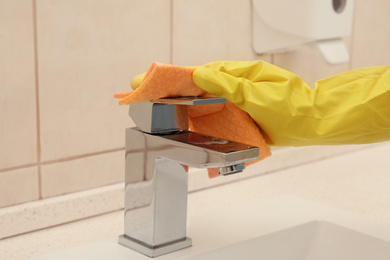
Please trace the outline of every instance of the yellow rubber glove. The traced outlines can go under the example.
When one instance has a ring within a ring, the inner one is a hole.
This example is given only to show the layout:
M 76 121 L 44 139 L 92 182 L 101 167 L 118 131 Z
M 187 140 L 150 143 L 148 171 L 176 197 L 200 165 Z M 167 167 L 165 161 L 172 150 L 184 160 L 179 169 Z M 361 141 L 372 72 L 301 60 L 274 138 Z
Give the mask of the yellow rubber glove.
M 271 64 L 261 61 L 249 61 L 235 62 L 215 62 L 196 68 L 193 74 L 193 81 L 200 88 L 216 96 L 224 97 L 249 114 L 268 136 L 267 144 L 278 146 L 336 145 L 343 144 L 365 144 L 390 140 L 390 66 L 380 66 L 354 70 L 321 80 L 316 82 L 315 89 L 311 89 L 296 75 Z

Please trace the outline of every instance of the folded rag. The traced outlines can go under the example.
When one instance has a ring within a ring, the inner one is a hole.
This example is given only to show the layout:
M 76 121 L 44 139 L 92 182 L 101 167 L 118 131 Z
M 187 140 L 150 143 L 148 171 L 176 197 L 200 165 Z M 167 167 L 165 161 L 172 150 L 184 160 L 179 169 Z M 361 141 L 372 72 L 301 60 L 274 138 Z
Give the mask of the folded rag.
M 271 153 L 264 139 L 258 126 L 248 114 L 230 102 L 220 104 L 214 104 L 188 107 L 189 126 L 192 131 L 198 132 L 207 135 L 260 147 L 260 161 L 271 155 Z M 166 97 L 192 96 L 215 97 L 195 85 L 192 78 L 195 68 L 190 68 L 158 63 L 154 62 L 146 73 L 147 74 L 136 77 L 132 80 L 132 87 L 136 89 L 131 92 L 116 93 L 113 97 L 121 99 L 118 104 L 129 104 Z M 215 177 L 218 175 L 217 170 L 209 170 L 209 177 Z
M 154 63 L 146 73 L 134 77 L 131 84 L 134 91 L 115 94 L 115 98 L 122 98 L 118 104 L 127 104 L 165 97 L 190 96 L 215 96 L 227 98 L 228 102 L 224 104 L 194 106 L 189 108 L 190 129 L 204 134 L 258 146 L 261 150 L 260 161 L 271 155 L 267 145 L 280 146 L 363 144 L 390 140 L 390 66 L 378 66 L 349 71 L 316 82 L 315 88 L 311 89 L 296 75 L 264 61 L 220 61 L 197 67 L 184 67 Z

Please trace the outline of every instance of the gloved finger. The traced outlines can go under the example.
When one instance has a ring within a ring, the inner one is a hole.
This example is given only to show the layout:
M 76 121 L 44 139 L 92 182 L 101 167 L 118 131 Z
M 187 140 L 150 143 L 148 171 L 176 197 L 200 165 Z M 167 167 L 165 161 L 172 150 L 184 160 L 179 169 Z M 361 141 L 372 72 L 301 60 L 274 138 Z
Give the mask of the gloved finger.
M 138 88 L 141 84 L 147 73 L 148 72 L 144 72 L 144 73 L 134 76 L 131 80 L 131 88 L 134 90 Z

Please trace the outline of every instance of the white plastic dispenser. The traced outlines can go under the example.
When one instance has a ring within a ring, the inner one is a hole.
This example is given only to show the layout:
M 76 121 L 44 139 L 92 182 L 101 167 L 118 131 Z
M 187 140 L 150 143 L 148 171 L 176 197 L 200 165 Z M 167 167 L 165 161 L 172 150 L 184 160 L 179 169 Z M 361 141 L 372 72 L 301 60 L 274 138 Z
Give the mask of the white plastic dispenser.
M 253 48 L 256 53 L 271 53 L 291 50 L 295 47 L 307 43 L 316 43 L 320 51 L 328 63 L 333 64 L 346 63 L 349 59 L 348 51 L 342 39 L 350 35 L 352 27 L 354 6 L 354 0 L 252 0 L 253 42 Z

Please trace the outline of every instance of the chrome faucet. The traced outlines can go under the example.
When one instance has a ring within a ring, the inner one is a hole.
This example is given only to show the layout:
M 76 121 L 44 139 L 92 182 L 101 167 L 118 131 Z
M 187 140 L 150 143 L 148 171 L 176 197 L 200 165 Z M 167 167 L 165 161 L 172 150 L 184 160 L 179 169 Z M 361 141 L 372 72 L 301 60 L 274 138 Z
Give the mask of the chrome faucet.
M 130 105 L 129 113 L 137 127 L 126 129 L 125 182 L 125 196 L 124 235 L 119 237 L 119 243 L 150 257 L 154 257 L 191 246 L 192 242 L 186 235 L 188 176 L 186 166 L 201 168 L 219 168 L 219 175 L 227 175 L 243 171 L 245 167 L 244 163 L 258 159 L 260 148 L 244 144 L 212 137 L 189 131 L 188 126 L 187 105 L 202 105 L 227 102 L 224 98 L 164 98 Z

